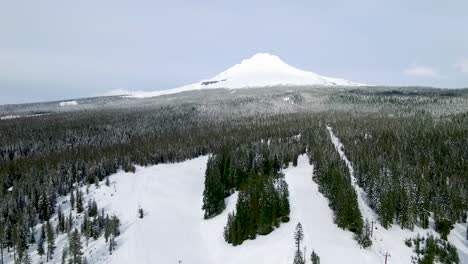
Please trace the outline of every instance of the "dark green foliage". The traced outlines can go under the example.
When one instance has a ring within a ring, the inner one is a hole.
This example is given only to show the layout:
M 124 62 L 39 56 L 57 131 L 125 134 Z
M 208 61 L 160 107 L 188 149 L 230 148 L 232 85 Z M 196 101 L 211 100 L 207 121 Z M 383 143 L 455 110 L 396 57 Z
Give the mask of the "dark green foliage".
M 44 243 L 46 238 L 46 234 L 44 224 L 42 224 L 41 227 L 41 232 L 38 243 L 37 250 L 39 256 L 41 257 L 45 254 Z
M 67 261 L 68 249 L 69 248 L 65 247 L 64 248 L 62 251 L 62 255 L 61 264 L 67 264 Z
M 98 208 L 97 204 L 95 200 L 92 200 L 88 201 L 88 213 L 89 217 L 93 217 L 97 216 L 98 212 Z
M 65 217 L 62 211 L 62 209 L 60 205 L 59 204 L 57 211 L 58 224 L 57 225 L 57 233 L 60 232 L 62 233 L 65 232 Z
M 311 256 L 311 258 L 312 264 L 320 264 L 320 258 L 317 253 L 313 250 Z
M 435 221 L 435 227 L 436 231 L 440 233 L 442 239 L 447 240 L 447 238 L 450 232 L 453 228 L 453 223 L 451 223 L 451 221 L 447 219 L 439 219 Z
M 299 222 L 296 227 L 296 230 L 294 234 L 294 240 L 296 248 L 296 251 L 300 252 L 300 246 L 302 241 L 304 237 L 304 233 L 303 228 L 301 223 Z
M 54 229 L 49 221 L 47 221 L 46 224 L 46 229 L 47 247 L 47 252 L 46 257 L 47 255 L 47 261 L 52 260 L 53 258 L 56 246 L 55 245 L 55 238 Z
M 138 216 L 140 219 L 144 218 L 144 212 L 143 208 L 139 207 L 138 212 Z
M 296 247 L 293 264 L 305 264 L 305 260 L 306 261 L 303 256 L 301 249 L 301 243 L 304 237 L 304 233 L 303 228 L 301 223 L 300 222 L 296 225 L 296 229 L 294 235 L 294 242 Z
M 72 264 L 82 264 L 82 257 L 83 253 L 82 251 L 81 236 L 77 229 L 75 229 L 69 236 L 69 247 L 68 245 L 69 251 L 69 256 L 70 254 L 69 263 Z
M 415 247 L 414 252 L 418 255 L 415 257 L 413 257 L 413 263 L 420 264 L 433 264 L 437 263 L 448 264 L 456 264 L 460 263 L 459 256 L 458 257 L 457 249 L 448 242 L 430 235 L 426 238 L 423 237 L 421 238 L 418 233 L 418 237 L 413 240 Z
M 261 145 L 252 145 L 250 150 L 247 148 L 240 148 L 243 150 L 235 151 L 231 155 L 228 151 L 221 155 L 217 155 L 214 161 L 221 160 L 224 165 L 222 171 L 224 176 L 223 181 L 228 188 L 224 193 L 229 194 L 233 188 L 237 188 L 239 192 L 238 198 L 236 206 L 236 211 L 229 215 L 227 225 L 224 232 L 224 236 L 227 242 L 237 245 L 248 239 L 255 239 L 257 234 L 264 235 L 268 234 L 280 225 L 280 221 L 289 221 L 288 216 L 290 211 L 288 186 L 284 179 L 284 175 L 274 169 L 279 169 L 281 166 L 270 161 L 269 157 L 272 156 L 268 147 Z M 246 150 L 249 150 L 244 156 L 236 155 Z M 255 155 L 255 151 L 263 153 Z M 224 195 L 222 199 L 224 204 Z
M 436 219 L 443 218 L 455 222 L 462 221 L 466 212 L 468 204 L 468 152 L 466 148 L 468 141 L 468 120 L 466 114 L 451 115 L 443 117 L 436 117 L 427 113 L 418 112 L 409 114 L 403 114 L 392 117 L 380 114 L 357 115 L 337 120 L 333 125 L 344 144 L 349 158 L 353 161 L 357 183 L 367 192 L 369 199 L 369 204 L 379 215 L 381 224 L 385 227 L 389 226 L 395 221 L 405 228 L 412 229 L 415 223 L 427 229 L 429 212 L 433 212 Z
M 205 186 L 203 194 L 203 204 L 202 208 L 205 212 L 204 217 L 207 218 L 214 216 L 222 212 L 225 207 L 224 197 L 225 187 L 222 181 L 222 171 L 219 170 L 219 165 L 215 156 L 211 156 L 208 161 L 207 166 L 205 178 Z
M 371 234 L 371 227 L 369 223 L 368 219 L 366 219 L 364 227 L 362 232 L 361 233 L 357 235 L 357 239 L 360 245 L 364 248 L 370 247 L 372 245 Z
M 57 197 L 70 194 L 72 208 L 76 209 L 76 189 L 80 186 L 96 184 L 119 170 L 135 171 L 134 164 L 147 165 L 179 161 L 211 153 L 215 156 L 227 156 L 215 163 L 222 181 L 215 180 L 213 185 L 216 199 L 209 203 L 209 216 L 219 212 L 224 198 L 245 185 L 251 171 L 258 175 L 271 175 L 270 170 L 279 171 L 290 162 L 297 163 L 297 154 L 306 150 L 315 166 L 314 180 L 320 185 L 320 191 L 329 199 L 337 225 L 357 233 L 361 232 L 363 224 L 358 212 L 356 199 L 346 167 L 337 155 L 326 132 L 326 124 L 330 125 L 344 144 L 346 153 L 353 164 L 358 185 L 367 193 L 369 205 L 376 211 L 383 226 L 387 227 L 394 223 L 410 229 L 415 225 L 429 227 L 429 211 L 437 219 L 449 219 L 452 223 L 465 221 L 468 204 L 468 136 L 467 90 L 443 90 L 415 88 L 395 89 L 371 88 L 317 91 L 308 87 L 297 92 L 297 104 L 278 109 L 270 100 L 275 97 L 284 98 L 284 92 L 273 95 L 231 97 L 220 100 L 205 96 L 202 101 L 189 100 L 181 101 L 163 98 L 156 104 L 140 101 L 130 107 L 108 107 L 66 112 L 55 112 L 44 116 L 0 121 L 0 231 L 5 232 L 0 238 L 0 252 L 7 248 L 21 252 L 32 243 L 32 227 L 48 220 L 54 213 Z M 104 215 L 90 218 L 90 237 L 97 237 L 103 233 Z M 70 214 L 57 227 L 58 232 L 70 232 L 73 228 L 73 220 Z M 2 116 L 21 106 L 1 106 Z M 262 162 L 264 156 L 268 156 L 268 162 Z M 267 145 L 271 149 L 263 153 Z M 220 185 L 224 195 L 217 189 Z M 273 94 L 276 89 L 267 89 Z
M 357 195 L 352 185 L 350 176 L 346 166 L 339 156 L 332 143 L 325 126 L 320 126 L 307 135 L 309 144 L 308 149 L 310 151 L 309 156 L 315 166 L 313 179 L 318 183 L 320 192 L 329 199 L 329 206 L 334 211 L 336 224 L 340 227 L 351 231 L 360 236 L 363 228 L 363 223 L 357 200 Z
M 81 188 L 77 188 L 76 193 L 76 207 L 77 213 L 82 213 L 84 211 L 83 198 L 83 194 L 80 189 Z

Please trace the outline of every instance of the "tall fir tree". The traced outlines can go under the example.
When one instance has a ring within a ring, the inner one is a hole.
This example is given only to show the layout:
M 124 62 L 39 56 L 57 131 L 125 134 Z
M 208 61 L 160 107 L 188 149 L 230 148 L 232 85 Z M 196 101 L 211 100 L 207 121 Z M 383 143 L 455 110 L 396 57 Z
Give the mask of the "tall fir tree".
M 294 234 L 294 240 L 296 248 L 293 264 L 303 264 L 305 263 L 305 259 L 303 258 L 301 248 L 300 250 L 301 243 L 304 237 L 304 234 L 302 224 L 299 222 L 296 227 L 296 230 Z
M 38 242 L 37 251 L 38 255 L 42 258 L 43 255 L 45 254 L 44 243 L 46 239 L 46 234 L 44 224 L 42 224 L 41 227 L 41 233 Z
M 49 221 L 47 221 L 46 224 L 46 228 L 47 246 L 47 252 L 46 257 L 47 255 L 47 262 L 52 259 L 53 259 L 53 257 L 55 249 L 55 238 L 54 229 Z
M 83 193 L 81 192 L 80 188 L 77 188 L 76 195 L 76 205 L 77 213 L 82 213 L 84 209 Z
M 69 256 L 70 256 L 69 260 L 69 264 L 82 264 L 82 251 L 81 238 L 80 234 L 76 228 L 69 236 Z
M 320 264 L 320 258 L 317 253 L 313 250 L 311 256 L 311 258 L 312 264 Z

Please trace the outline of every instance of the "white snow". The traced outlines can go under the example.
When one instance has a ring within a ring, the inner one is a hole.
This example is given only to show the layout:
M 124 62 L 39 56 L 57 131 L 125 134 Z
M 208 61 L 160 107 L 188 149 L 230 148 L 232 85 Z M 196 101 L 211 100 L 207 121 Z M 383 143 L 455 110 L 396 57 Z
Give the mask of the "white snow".
M 290 190 L 291 221 L 283 224 L 267 236 L 259 236 L 254 240 L 249 240 L 235 247 L 225 242 L 223 238 L 223 230 L 227 220 L 227 214 L 235 209 L 237 192 L 226 199 L 226 208 L 223 213 L 209 220 L 203 219 L 202 198 L 206 165 L 208 157 L 204 156 L 179 163 L 158 165 L 147 167 L 137 167 L 136 173 L 126 173 L 122 171 L 110 176 L 111 186 L 90 187 L 89 195 L 85 195 L 85 202 L 92 198 L 111 215 L 115 213 L 121 220 L 121 234 L 116 240 L 118 249 L 110 256 L 103 237 L 95 241 L 90 239 L 89 246 L 84 248 L 83 252 L 89 263 L 180 263 L 209 264 L 292 263 L 294 251 L 293 233 L 297 222 L 302 222 L 305 235 L 303 243 L 306 249 L 309 264 L 312 249 L 318 253 L 323 264 L 332 263 L 383 263 L 385 252 L 392 254 L 389 263 L 411 263 L 412 250 L 404 245 L 404 239 L 416 236 L 416 231 L 424 235 L 429 231 L 416 229 L 414 232 L 395 226 L 386 231 L 377 224 L 374 231 L 373 246 L 368 249 L 360 249 L 351 232 L 340 229 L 333 222 L 333 214 L 328 205 L 328 201 L 318 190 L 318 185 L 312 180 L 313 166 L 309 164 L 307 155 L 299 156 L 297 168 L 291 166 L 283 171 Z M 466 253 L 466 242 L 462 238 L 465 226 L 459 225 L 450 236 L 450 242 Z M 62 248 L 67 245 L 66 235 L 59 235 L 56 242 L 57 248 L 53 263 L 60 263 L 60 253 Z M 68 212 L 68 197 L 60 197 L 58 201 L 67 216 Z M 29 251 L 34 264 L 39 261 L 34 245 Z M 138 218 L 137 211 L 140 206 L 146 214 L 142 220 Z M 12 263 L 10 255 L 5 263 Z M 372 217 L 363 211 L 363 216 Z
M 0 117 L 0 120 L 7 120 L 19 118 L 22 116 L 16 115 L 6 115 L 8 116 L 4 116 Z
M 61 107 L 70 106 L 74 106 L 78 105 L 78 102 L 76 101 L 63 101 L 65 102 L 60 102 L 59 105 Z
M 376 213 L 368 206 L 367 199 L 367 195 L 363 189 L 358 186 L 354 173 L 353 165 L 344 152 L 344 147 L 340 140 L 334 133 L 331 127 L 327 126 L 331 140 L 343 161 L 345 162 L 351 177 L 352 183 L 356 191 L 360 209 L 363 219 L 375 220 L 374 226 L 375 228 L 372 249 L 380 254 L 384 254 L 387 252 L 392 256 L 391 263 L 411 263 L 412 249 L 405 246 L 402 247 L 405 239 L 410 238 L 415 238 L 418 233 L 422 236 L 426 236 L 430 233 L 436 237 L 440 237 L 440 235 L 434 231 L 434 222 L 432 218 L 430 220 L 430 229 L 423 229 L 416 226 L 413 231 L 407 229 L 403 229 L 397 225 L 394 225 L 388 229 L 383 228 L 379 223 Z M 461 261 L 460 263 L 468 263 L 468 243 L 466 239 L 466 224 L 461 224 L 457 223 L 451 232 L 448 240 L 456 247 Z
M 457 248 L 458 254 L 460 258 L 460 263 L 468 263 L 468 241 L 466 237 L 467 224 L 455 223 L 454 228 L 450 233 L 448 237 L 448 241 Z
M 315 73 L 298 69 L 287 64 L 277 56 L 265 53 L 258 53 L 221 73 L 212 78 L 195 83 L 172 89 L 150 92 L 131 92 L 125 91 L 126 97 L 144 98 L 177 93 L 185 91 L 222 88 L 233 89 L 281 86 L 367 86 L 366 84 L 358 83 L 336 78 L 332 78 L 319 75 Z
M 47 115 L 45 114 L 31 114 L 29 115 L 9 115 L 0 117 L 0 120 L 8 120 L 20 118 L 31 117 L 36 117 L 44 115 Z

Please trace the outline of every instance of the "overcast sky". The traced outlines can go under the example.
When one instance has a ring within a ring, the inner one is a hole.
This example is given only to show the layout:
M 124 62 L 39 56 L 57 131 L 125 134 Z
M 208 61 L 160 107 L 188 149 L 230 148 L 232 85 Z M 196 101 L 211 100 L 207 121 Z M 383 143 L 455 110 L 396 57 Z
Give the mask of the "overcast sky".
M 441 87 L 468 87 L 468 0 L 441 1 L 437 0 L 350 0 L 258 1 L 251 0 L 223 1 L 130 1 L 108 0 L 50 1 L 0 0 L 0 104 L 53 100 L 99 95 L 115 89 L 151 91 L 172 88 L 213 76 L 257 52 L 267 52 L 277 55 L 290 65 L 323 75 L 372 84 L 407 85 L 425 85 Z

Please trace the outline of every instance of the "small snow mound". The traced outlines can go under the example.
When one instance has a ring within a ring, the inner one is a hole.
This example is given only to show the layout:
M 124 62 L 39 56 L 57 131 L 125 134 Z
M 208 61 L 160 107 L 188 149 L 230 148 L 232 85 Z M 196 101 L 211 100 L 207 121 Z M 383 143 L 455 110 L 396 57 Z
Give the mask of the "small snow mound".
M 74 106 L 78 105 L 78 102 L 76 101 L 66 101 L 64 102 L 60 102 L 59 105 L 61 107 L 70 106 Z

